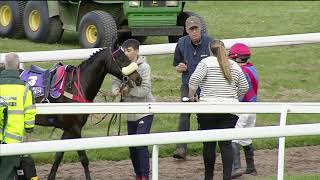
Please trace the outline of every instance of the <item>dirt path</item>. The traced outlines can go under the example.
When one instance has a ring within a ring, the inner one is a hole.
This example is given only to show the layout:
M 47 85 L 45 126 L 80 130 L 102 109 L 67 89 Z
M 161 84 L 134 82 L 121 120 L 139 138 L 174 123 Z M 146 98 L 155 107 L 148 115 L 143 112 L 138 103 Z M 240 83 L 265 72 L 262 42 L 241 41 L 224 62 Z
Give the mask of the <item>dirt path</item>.
M 178 161 L 171 158 L 159 158 L 159 180 L 183 180 L 185 179 L 190 180 L 200 180 L 203 174 L 204 168 L 201 156 L 190 157 L 190 155 L 186 161 Z M 303 147 L 286 149 L 285 166 L 285 172 L 291 174 L 297 174 L 308 173 L 314 174 L 320 172 L 320 146 L 310 146 L 308 147 Z M 100 180 L 104 180 L 108 179 L 113 180 L 126 180 L 135 179 L 132 166 L 130 160 L 125 160 L 123 161 L 101 161 L 91 162 L 90 167 L 92 179 Z M 255 159 L 258 172 L 258 176 L 255 177 L 248 175 L 238 178 L 240 180 L 251 179 L 255 179 L 260 177 L 276 175 L 277 163 L 277 150 L 260 150 L 255 152 Z M 78 180 L 85 179 L 83 169 L 80 163 L 71 163 L 69 164 L 64 164 L 60 166 L 56 179 L 63 180 Z M 47 165 L 37 166 L 38 175 L 40 180 L 46 179 L 51 167 L 51 164 L 45 164 Z M 216 179 L 221 179 L 222 167 L 220 155 L 218 156 L 215 171 Z M 241 154 L 242 160 L 244 155 Z

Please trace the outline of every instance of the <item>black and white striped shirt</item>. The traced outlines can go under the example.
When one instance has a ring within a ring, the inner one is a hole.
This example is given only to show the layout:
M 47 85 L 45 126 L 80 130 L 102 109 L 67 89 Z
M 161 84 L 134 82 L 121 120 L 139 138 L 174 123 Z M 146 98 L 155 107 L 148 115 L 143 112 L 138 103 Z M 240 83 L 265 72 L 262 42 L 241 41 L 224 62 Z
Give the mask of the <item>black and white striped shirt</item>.
M 211 56 L 202 60 L 197 66 L 189 81 L 190 88 L 195 89 L 199 87 L 201 91 L 200 94 L 200 101 L 219 102 L 231 102 L 238 101 L 238 97 L 240 97 L 245 94 L 248 89 L 248 83 L 245 76 L 240 67 L 235 61 L 229 60 L 232 77 L 232 81 L 230 83 L 226 80 L 220 67 L 217 58 L 213 56 Z

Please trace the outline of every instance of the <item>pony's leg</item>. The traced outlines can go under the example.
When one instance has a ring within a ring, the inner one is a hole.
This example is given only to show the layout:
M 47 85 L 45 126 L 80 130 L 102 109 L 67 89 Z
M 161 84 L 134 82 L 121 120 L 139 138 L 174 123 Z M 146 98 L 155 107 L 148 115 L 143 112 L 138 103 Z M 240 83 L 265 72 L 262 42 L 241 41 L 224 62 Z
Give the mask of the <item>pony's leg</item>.
M 89 168 L 89 160 L 87 156 L 86 151 L 82 150 L 81 151 L 77 151 L 81 162 L 85 172 L 86 180 L 91 180 L 91 178 Z
M 55 160 L 51 169 L 50 173 L 48 177 L 48 180 L 54 180 L 56 176 L 57 171 L 63 157 L 64 153 L 65 152 L 57 152 L 55 155 Z M 72 138 L 71 134 L 67 131 L 65 130 L 62 135 L 61 139 L 68 139 Z
M 79 150 L 81 151 L 77 151 L 80 161 L 84 169 L 85 174 L 86 178 L 86 180 L 91 180 L 91 178 L 89 168 L 89 160 L 88 158 L 85 150 Z M 75 134 L 75 138 L 79 138 L 83 137 L 81 135 L 81 130 L 83 125 L 83 123 L 81 127 L 79 126 L 75 126 L 73 127 L 73 131 Z
M 48 180 L 54 180 L 56 176 L 57 171 L 63 157 L 64 153 L 65 152 L 57 152 L 55 155 L 55 160 L 50 172 L 49 177 L 48 175 Z

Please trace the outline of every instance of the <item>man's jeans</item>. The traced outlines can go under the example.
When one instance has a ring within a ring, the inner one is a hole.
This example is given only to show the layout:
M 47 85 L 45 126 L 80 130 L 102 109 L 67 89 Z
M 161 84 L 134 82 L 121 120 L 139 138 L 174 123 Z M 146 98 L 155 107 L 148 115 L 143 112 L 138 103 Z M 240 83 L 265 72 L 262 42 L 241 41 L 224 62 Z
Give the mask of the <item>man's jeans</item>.
M 189 131 L 190 129 L 190 114 L 180 114 L 179 119 L 178 131 Z M 184 84 L 182 84 L 180 89 L 181 97 L 181 101 L 183 97 L 188 97 L 189 89 L 188 85 Z M 187 144 L 177 144 L 177 148 L 183 148 L 185 151 L 186 153 Z

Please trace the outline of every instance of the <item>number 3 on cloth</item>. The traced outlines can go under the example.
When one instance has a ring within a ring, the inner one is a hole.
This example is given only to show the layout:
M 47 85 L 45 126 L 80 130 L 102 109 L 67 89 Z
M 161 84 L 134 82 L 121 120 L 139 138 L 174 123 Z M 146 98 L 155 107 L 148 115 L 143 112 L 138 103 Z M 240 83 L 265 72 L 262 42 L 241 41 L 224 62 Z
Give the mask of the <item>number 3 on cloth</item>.
M 28 80 L 28 83 L 31 85 L 29 86 L 34 86 L 35 85 L 37 80 L 37 76 L 30 76 Z

